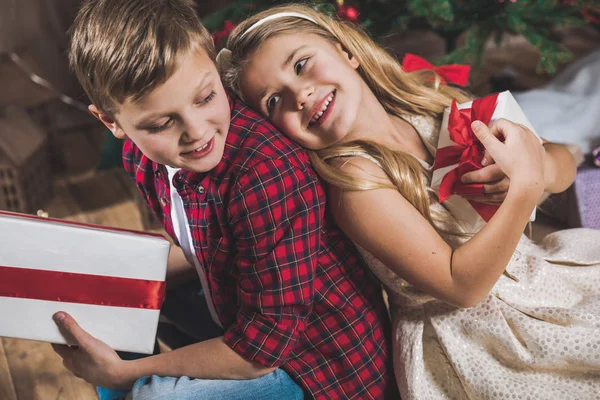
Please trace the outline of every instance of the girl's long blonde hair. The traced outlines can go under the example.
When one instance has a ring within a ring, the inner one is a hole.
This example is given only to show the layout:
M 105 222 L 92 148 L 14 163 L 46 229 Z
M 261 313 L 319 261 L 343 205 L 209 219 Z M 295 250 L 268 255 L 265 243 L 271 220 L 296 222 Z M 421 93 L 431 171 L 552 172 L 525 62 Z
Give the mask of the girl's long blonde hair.
M 440 118 L 445 108 L 451 104 L 452 99 L 462 102 L 470 100 L 462 90 L 441 84 L 441 78 L 432 71 L 405 73 L 396 59 L 376 43 L 360 28 L 348 22 L 332 18 L 309 7 L 295 4 L 274 7 L 252 16 L 240 24 L 230 35 L 227 47 L 231 52 L 227 67 L 223 74 L 224 81 L 240 98 L 244 98 L 240 88 L 240 76 L 245 64 L 267 39 L 282 34 L 315 34 L 340 45 L 360 62 L 358 72 L 383 106 L 387 113 L 400 117 L 407 114 L 413 114 Z M 367 154 L 378 162 L 395 188 L 426 218 L 433 224 L 426 187 L 423 182 L 421 165 L 412 155 L 365 140 L 335 144 L 323 150 L 310 151 L 311 160 L 318 174 L 326 181 L 344 190 L 368 190 L 383 187 L 379 182 L 357 178 L 326 161 L 342 155 L 361 153 Z M 284 12 L 301 13 L 315 21 L 292 16 L 279 18 L 255 27 L 247 33 L 248 28 L 267 16 Z

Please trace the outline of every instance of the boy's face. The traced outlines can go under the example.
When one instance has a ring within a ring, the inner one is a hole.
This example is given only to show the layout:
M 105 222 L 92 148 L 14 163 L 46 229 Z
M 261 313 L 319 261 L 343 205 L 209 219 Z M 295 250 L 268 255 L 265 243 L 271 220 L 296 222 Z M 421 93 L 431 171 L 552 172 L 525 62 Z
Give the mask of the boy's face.
M 178 68 L 166 82 L 135 103 L 128 99 L 119 107 L 115 120 L 98 111 L 94 105 L 90 105 L 90 111 L 106 125 L 117 138 L 129 137 L 147 157 L 158 163 L 195 172 L 205 172 L 214 168 L 221 160 L 230 123 L 230 109 L 227 97 L 218 72 L 214 64 L 203 49 L 181 56 Z

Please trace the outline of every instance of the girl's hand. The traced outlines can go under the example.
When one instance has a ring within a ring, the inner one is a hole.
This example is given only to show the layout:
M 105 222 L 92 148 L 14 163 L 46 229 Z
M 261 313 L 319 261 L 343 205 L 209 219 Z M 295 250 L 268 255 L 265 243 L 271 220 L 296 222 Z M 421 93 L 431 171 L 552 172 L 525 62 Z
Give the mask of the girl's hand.
M 111 388 L 130 388 L 132 382 L 128 382 L 124 371 L 125 363 L 116 352 L 103 342 L 95 338 L 83 330 L 71 316 L 64 312 L 60 312 L 53 316 L 54 320 L 62 334 L 69 342 L 77 344 L 72 346 L 52 344 L 54 351 L 63 358 L 63 365 L 76 376 L 85 380 L 93 385 Z
M 490 129 L 480 121 L 474 121 L 472 125 L 473 131 L 500 168 L 510 179 L 510 190 L 533 191 L 540 196 L 543 192 L 545 184 L 544 176 L 545 156 L 545 151 L 538 138 L 527 128 L 504 119 L 499 119 Z M 497 136 L 504 137 L 504 142 L 500 141 Z
M 495 162 L 489 151 L 486 150 L 482 161 L 482 168 L 477 170 L 466 173 L 461 177 L 462 183 L 473 184 L 483 184 L 483 195 L 467 195 L 461 196 L 466 199 L 488 204 L 498 205 L 502 203 L 506 197 L 510 186 L 510 179 Z

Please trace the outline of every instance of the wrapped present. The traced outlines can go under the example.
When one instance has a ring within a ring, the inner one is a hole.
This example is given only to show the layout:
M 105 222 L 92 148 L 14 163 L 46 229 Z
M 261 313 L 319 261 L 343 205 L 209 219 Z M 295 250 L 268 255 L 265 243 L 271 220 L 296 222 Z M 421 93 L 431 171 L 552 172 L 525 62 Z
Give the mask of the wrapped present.
M 150 354 L 154 348 L 160 308 L 164 299 L 166 268 L 170 244 L 161 235 L 109 228 L 5 212 L 0 212 L 0 319 L 0 336 L 28 339 L 63 344 L 67 343 L 52 319 L 53 314 L 59 311 L 66 311 L 76 319 L 81 327 L 116 350 Z
M 510 92 L 506 91 L 458 105 L 454 101 L 450 108 L 445 111 L 441 125 L 439 140 L 434 163 L 431 186 L 438 193 L 439 201 L 443 203 L 457 219 L 466 233 L 474 233 L 480 230 L 483 226 L 496 212 L 498 206 L 486 204 L 468 200 L 460 196 L 473 195 L 484 195 L 483 184 L 466 184 L 461 181 L 461 177 L 466 173 L 482 168 L 481 162 L 486 150 L 476 137 L 471 128 L 471 121 L 480 120 L 487 124 L 501 118 L 524 125 L 535 133 L 534 129 Z M 535 220 L 535 209 L 530 219 Z

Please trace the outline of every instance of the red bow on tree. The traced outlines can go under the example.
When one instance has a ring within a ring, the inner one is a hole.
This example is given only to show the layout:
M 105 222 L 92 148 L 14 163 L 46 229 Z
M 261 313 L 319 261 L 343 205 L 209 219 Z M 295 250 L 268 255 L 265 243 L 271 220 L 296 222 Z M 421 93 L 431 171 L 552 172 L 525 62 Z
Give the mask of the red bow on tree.
M 411 72 L 421 70 L 431 70 L 437 73 L 441 77 L 443 82 L 451 82 L 457 85 L 464 86 L 468 84 L 470 69 L 470 65 L 454 64 L 436 67 L 423 58 L 413 54 L 407 53 L 404 57 L 402 64 L 402 69 L 406 72 Z
M 461 181 L 461 177 L 466 173 L 482 168 L 481 161 L 486 151 L 472 130 L 471 125 L 474 120 L 479 120 L 488 125 L 496 107 L 498 95 L 496 94 L 473 101 L 471 108 L 463 109 L 458 109 L 454 100 L 452 104 L 448 122 L 449 137 L 456 145 L 439 148 L 435 157 L 433 169 L 435 170 L 457 164 L 459 165 L 447 173 L 441 181 L 438 198 L 441 203 L 453 194 L 464 195 L 483 195 L 483 184 L 466 184 Z M 468 201 L 471 205 L 486 222 L 492 217 L 499 207 L 474 201 Z

